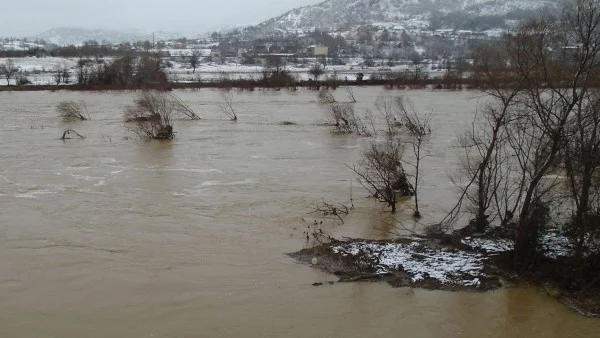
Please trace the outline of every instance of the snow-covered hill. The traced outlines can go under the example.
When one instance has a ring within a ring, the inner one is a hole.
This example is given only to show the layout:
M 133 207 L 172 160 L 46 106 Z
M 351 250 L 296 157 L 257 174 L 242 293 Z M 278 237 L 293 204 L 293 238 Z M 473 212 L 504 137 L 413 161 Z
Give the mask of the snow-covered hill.
M 563 0 L 329 0 L 318 4 L 295 9 L 282 15 L 259 24 L 258 28 L 265 30 L 281 30 L 285 31 L 302 30 L 317 28 L 332 30 L 353 26 L 385 22 L 393 22 L 403 24 L 429 25 L 431 18 L 438 18 L 444 23 L 454 20 L 461 21 L 484 16 L 502 17 L 518 19 L 523 16 L 537 12 L 545 8 L 556 9 Z

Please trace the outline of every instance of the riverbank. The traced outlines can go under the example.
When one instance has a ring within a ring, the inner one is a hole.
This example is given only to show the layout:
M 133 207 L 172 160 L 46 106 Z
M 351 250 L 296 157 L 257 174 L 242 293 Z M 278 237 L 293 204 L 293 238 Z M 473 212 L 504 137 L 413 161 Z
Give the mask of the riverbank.
M 510 285 L 534 284 L 581 315 L 592 317 L 600 317 L 600 289 L 590 287 L 568 288 L 561 286 L 561 278 L 566 272 L 570 257 L 568 243 L 558 233 L 545 237 L 543 248 L 546 259 L 534 270 L 518 273 L 510 268 L 511 253 L 513 249 L 512 241 L 504 239 L 480 237 L 464 237 L 448 236 L 439 238 L 405 237 L 392 240 L 374 240 L 352 239 L 341 241 L 336 240 L 288 254 L 301 263 L 307 264 L 338 277 L 338 282 L 369 281 L 384 281 L 394 287 L 405 287 L 452 291 L 469 291 L 482 292 Z
M 359 81 L 341 80 L 337 80 L 311 81 L 313 80 L 281 83 L 274 83 L 262 80 L 250 80 L 246 79 L 230 80 L 186 82 L 173 82 L 149 84 L 125 86 L 107 85 L 85 85 L 71 84 L 49 85 L 20 85 L 0 86 L 0 91 L 57 91 L 61 90 L 70 91 L 117 91 L 140 90 L 165 90 L 188 89 L 201 89 L 206 88 L 246 90 L 250 91 L 263 89 L 266 90 L 279 90 L 283 89 L 294 90 L 299 88 L 318 89 L 323 87 L 334 89 L 343 86 L 381 86 L 387 89 L 451 89 L 472 88 L 474 84 L 465 79 L 459 83 L 448 83 L 442 79 L 436 78 L 437 79 L 412 80 L 396 80 L 372 79 Z

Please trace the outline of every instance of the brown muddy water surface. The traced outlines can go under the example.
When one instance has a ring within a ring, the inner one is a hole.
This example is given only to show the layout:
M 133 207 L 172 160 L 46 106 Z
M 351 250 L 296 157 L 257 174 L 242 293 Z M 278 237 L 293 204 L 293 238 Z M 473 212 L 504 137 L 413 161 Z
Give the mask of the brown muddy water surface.
M 0 93 L 0 337 L 482 337 L 600 337 L 600 321 L 579 316 L 535 288 L 508 288 L 486 293 L 473 293 L 394 289 L 383 283 L 354 283 L 312 286 L 312 282 L 332 280 L 336 278 L 295 262 L 284 254 L 304 247 L 306 222 L 317 217 L 306 213 L 322 199 L 347 202 L 351 186 L 356 207 L 343 226 L 325 218 L 325 225 L 336 236 L 386 238 L 392 229 L 390 216 L 369 199 L 344 166 L 355 161 L 368 140 L 351 136 L 334 136 L 322 124 L 326 119 L 313 91 L 234 93 L 240 120 L 233 124 L 219 114 L 220 95 L 214 90 L 176 92 L 202 117 L 202 121 L 175 120 L 176 138 L 171 142 L 145 142 L 132 138 L 122 120 L 123 108 L 135 97 L 134 93 L 25 92 Z M 456 159 L 452 141 L 468 125 L 479 98 L 476 92 L 402 91 L 419 107 L 434 108 L 432 155 L 426 160 L 421 193 L 425 222 L 441 217 L 457 197 L 449 177 Z M 58 118 L 54 107 L 62 100 L 86 100 L 92 121 L 65 123 Z M 354 89 L 361 116 L 379 95 L 391 93 L 375 87 Z M 62 131 L 71 127 L 87 137 L 83 140 L 59 141 Z M 410 211 L 403 207 L 399 216 L 407 219 Z M 282 126 L 281 121 L 293 121 L 299 125 Z

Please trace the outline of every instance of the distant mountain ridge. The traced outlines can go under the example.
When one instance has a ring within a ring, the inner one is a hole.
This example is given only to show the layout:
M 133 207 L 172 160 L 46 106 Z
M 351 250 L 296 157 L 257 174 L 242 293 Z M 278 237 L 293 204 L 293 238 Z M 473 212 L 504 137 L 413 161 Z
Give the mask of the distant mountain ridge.
M 79 45 L 87 41 L 93 40 L 98 42 L 119 43 L 126 42 L 143 41 L 147 40 L 152 41 L 153 37 L 153 33 L 136 30 L 121 30 L 99 29 L 91 29 L 60 27 L 43 32 L 33 38 L 42 39 L 49 43 L 60 45 Z M 157 31 L 155 34 L 155 40 L 166 40 L 181 37 L 181 34 L 175 33 L 170 33 Z
M 335 30 L 350 26 L 364 25 L 382 22 L 395 22 L 401 24 L 428 25 L 431 18 L 440 18 L 443 24 L 444 18 L 455 18 L 458 23 L 462 20 L 479 17 L 503 17 L 507 19 L 516 18 L 545 9 L 556 10 L 565 0 L 328 0 L 318 4 L 297 8 L 277 17 L 266 21 L 255 26 L 263 30 L 281 31 L 304 30 L 316 28 L 331 30 Z

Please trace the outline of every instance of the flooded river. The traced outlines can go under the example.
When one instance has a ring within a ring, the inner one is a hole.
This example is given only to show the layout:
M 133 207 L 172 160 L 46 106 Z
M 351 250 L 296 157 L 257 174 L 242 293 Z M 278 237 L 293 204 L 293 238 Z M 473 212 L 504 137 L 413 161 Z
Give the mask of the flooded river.
M 0 337 L 394 337 L 600 337 L 600 322 L 579 316 L 534 288 L 508 288 L 486 293 L 456 293 L 392 288 L 383 283 L 351 283 L 312 287 L 312 283 L 336 278 L 296 263 L 284 254 L 304 247 L 306 224 L 318 217 L 307 212 L 322 200 L 348 202 L 351 192 L 356 207 L 342 225 L 326 218 L 325 225 L 336 236 L 384 238 L 394 231 L 392 218 L 353 181 L 346 165 L 355 162 L 368 139 L 333 135 L 322 124 L 327 118 L 317 103 L 314 91 L 234 93 L 240 121 L 232 124 L 218 110 L 221 99 L 217 90 L 177 92 L 203 119 L 199 121 L 175 120 L 176 139 L 171 142 L 146 142 L 136 139 L 122 121 L 123 108 L 136 96 L 132 93 L 29 92 L 0 94 Z M 440 218 L 457 197 L 450 179 L 456 159 L 452 141 L 467 126 L 479 99 L 477 92 L 401 91 L 419 107 L 434 109 L 431 157 L 426 159 L 421 194 L 425 222 Z M 92 121 L 62 123 L 54 108 L 62 100 L 86 100 Z M 356 88 L 357 113 L 372 107 L 377 95 L 391 94 L 379 88 Z M 87 137 L 63 142 L 58 139 L 68 127 Z M 407 207 L 401 207 L 399 218 L 409 219 Z M 292 121 L 298 125 L 283 126 L 282 121 Z M 335 96 L 345 97 L 339 89 Z

